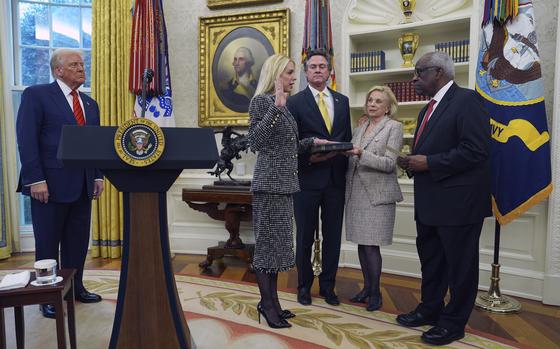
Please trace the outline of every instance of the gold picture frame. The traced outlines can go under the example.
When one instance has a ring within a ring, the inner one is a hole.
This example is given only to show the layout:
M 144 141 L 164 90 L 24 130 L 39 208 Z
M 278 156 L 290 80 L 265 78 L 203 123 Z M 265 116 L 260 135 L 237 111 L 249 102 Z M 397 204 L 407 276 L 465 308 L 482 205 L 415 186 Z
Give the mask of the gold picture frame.
M 274 3 L 282 2 L 284 0 L 207 0 L 207 7 L 211 9 L 226 8 L 230 7 L 247 6 L 259 5 L 263 4 Z
M 254 93 L 262 65 L 269 56 L 276 53 L 289 54 L 289 34 L 290 14 L 289 9 L 276 10 L 205 17 L 199 18 L 199 114 L 198 123 L 200 127 L 249 126 L 248 106 L 250 99 Z

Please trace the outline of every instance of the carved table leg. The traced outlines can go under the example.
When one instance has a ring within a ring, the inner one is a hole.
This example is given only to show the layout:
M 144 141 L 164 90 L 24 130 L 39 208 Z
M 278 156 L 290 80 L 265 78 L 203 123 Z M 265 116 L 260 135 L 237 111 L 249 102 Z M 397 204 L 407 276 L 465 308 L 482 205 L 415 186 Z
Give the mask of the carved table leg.
M 208 250 L 206 260 L 200 263 L 199 262 L 199 267 L 204 268 L 204 269 L 209 267 L 211 266 L 213 262 L 213 258 L 209 251 Z
M 225 247 L 228 248 L 244 248 L 245 246 L 239 236 L 239 230 L 241 218 L 242 214 L 246 212 L 245 205 L 227 204 L 225 210 L 224 219 L 225 217 L 225 227 L 229 233 L 230 237 L 227 241 Z

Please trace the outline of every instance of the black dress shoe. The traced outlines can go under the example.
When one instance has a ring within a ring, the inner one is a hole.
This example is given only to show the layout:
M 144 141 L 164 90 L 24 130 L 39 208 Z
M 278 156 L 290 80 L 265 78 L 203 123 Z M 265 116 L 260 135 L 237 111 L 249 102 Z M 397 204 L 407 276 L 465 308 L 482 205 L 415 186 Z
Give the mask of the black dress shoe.
M 310 305 L 313 303 L 312 302 L 309 290 L 305 288 L 302 288 L 298 289 L 297 301 L 301 304 L 304 305 Z
M 82 291 L 76 294 L 75 297 L 76 300 L 83 303 L 96 303 L 101 301 L 102 299 L 103 298 L 99 295 L 94 293 L 91 293 L 86 290 L 82 290 Z
M 401 314 L 396 317 L 396 321 L 403 326 L 408 327 L 416 327 L 426 325 L 435 325 L 438 319 L 430 318 L 426 317 L 418 311 L 415 310 L 406 314 Z
M 380 309 L 382 306 L 382 297 L 380 293 L 379 295 L 375 296 L 370 296 L 368 300 L 366 310 L 369 311 L 374 311 Z
M 42 313 L 44 317 L 54 319 L 56 318 L 56 313 L 54 305 L 50 304 L 41 304 L 40 306 L 40 310 Z
M 333 306 L 337 306 L 341 303 L 340 302 L 337 295 L 332 290 L 328 291 L 322 291 L 321 289 L 320 294 L 323 298 L 324 296 L 325 302 Z
M 464 331 L 452 331 L 440 326 L 436 326 L 422 334 L 421 339 L 425 342 L 434 345 L 446 345 L 452 343 L 452 342 L 463 338 L 465 335 Z
M 260 301 L 257 305 L 258 317 L 258 321 L 260 325 L 260 322 L 261 314 L 263 315 L 269 327 L 277 329 L 286 328 L 292 327 L 293 326 L 284 319 L 280 317 L 278 321 L 275 321 L 269 318 L 267 314 L 261 304 L 261 302 Z
M 356 303 L 366 303 L 369 296 L 370 292 L 364 289 L 362 289 L 359 293 L 354 296 L 355 297 L 350 298 L 350 301 Z
M 289 310 L 282 310 L 280 314 L 280 317 L 283 319 L 287 319 L 294 318 L 296 315 Z

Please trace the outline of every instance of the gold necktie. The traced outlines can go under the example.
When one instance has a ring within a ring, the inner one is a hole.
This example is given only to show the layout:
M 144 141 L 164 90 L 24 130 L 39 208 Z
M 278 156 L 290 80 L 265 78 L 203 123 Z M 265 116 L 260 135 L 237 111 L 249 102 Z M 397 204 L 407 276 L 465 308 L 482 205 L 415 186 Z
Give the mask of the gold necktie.
M 327 108 L 325 101 L 323 97 L 324 93 L 323 92 L 319 92 L 319 96 L 318 105 L 319 109 L 324 120 L 326 126 L 329 133 L 331 133 L 332 129 L 332 122 L 329 116 Z

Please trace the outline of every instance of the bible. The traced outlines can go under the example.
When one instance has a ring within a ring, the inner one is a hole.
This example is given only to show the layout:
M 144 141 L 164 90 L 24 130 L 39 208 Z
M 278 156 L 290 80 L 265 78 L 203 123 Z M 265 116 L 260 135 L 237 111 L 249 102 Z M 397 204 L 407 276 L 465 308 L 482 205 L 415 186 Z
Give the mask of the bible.
M 349 142 L 336 142 L 338 143 L 333 143 L 317 145 L 313 145 L 311 149 L 311 153 L 326 153 L 334 151 L 347 151 L 352 149 L 353 147 L 353 143 Z

